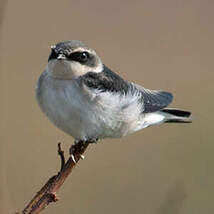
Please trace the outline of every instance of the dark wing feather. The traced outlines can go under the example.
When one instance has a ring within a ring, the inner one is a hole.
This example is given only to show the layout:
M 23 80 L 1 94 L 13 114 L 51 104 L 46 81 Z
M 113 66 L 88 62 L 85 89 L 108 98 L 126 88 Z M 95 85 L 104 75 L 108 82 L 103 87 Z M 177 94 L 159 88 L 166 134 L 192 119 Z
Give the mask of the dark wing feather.
M 129 93 L 133 94 L 133 96 L 136 96 L 136 92 L 139 96 L 139 100 L 142 104 L 142 111 L 143 113 L 154 112 L 162 109 L 168 106 L 171 102 L 173 97 L 171 93 L 166 92 L 162 91 L 149 90 L 142 87 L 136 84 L 128 82 L 112 71 L 104 65 L 103 72 L 97 73 L 93 72 L 89 72 L 86 74 L 80 77 L 80 81 L 82 82 L 90 88 L 93 89 L 97 89 L 102 92 L 107 92 L 118 93 L 122 95 Z
M 97 73 L 93 72 L 89 72 L 86 74 L 80 77 L 80 80 L 91 89 L 97 89 L 101 91 L 102 92 L 114 92 L 122 94 L 126 94 L 132 86 L 131 84 L 124 80 L 118 75 L 105 66 L 104 65 L 103 72 Z
M 143 105 L 143 113 L 146 113 L 158 111 L 165 108 L 166 107 L 171 103 L 173 99 L 173 95 L 171 93 L 159 90 L 152 90 L 146 89 L 136 84 L 132 84 L 140 91 L 141 101 Z

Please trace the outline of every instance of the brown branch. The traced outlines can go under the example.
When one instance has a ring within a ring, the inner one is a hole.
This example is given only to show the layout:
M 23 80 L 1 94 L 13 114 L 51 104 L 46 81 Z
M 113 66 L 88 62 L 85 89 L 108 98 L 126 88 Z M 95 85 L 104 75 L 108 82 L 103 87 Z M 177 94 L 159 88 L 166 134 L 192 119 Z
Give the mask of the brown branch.
M 52 202 L 56 202 L 58 199 L 56 195 L 56 193 L 60 188 L 63 184 L 66 179 L 72 171 L 72 170 L 77 163 L 82 157 L 83 159 L 83 154 L 88 146 L 88 145 L 93 142 L 88 141 L 86 142 L 80 142 L 77 144 L 72 145 L 70 149 L 70 156 L 66 163 L 65 162 L 64 153 L 61 149 L 60 142 L 58 145 L 58 154 L 60 155 L 61 161 L 61 168 L 60 172 L 56 175 L 52 176 L 41 189 L 34 197 L 24 209 L 21 214 L 35 214 L 39 213 Z

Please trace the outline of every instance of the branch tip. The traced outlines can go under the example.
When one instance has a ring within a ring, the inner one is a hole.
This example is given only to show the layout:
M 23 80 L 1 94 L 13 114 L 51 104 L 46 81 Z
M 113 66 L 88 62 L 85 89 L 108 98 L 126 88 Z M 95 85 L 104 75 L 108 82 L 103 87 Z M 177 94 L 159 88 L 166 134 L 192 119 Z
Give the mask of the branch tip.
M 58 155 L 60 156 L 61 162 L 61 167 L 60 172 L 63 170 L 65 163 L 64 151 L 61 149 L 61 144 L 59 141 L 58 146 Z

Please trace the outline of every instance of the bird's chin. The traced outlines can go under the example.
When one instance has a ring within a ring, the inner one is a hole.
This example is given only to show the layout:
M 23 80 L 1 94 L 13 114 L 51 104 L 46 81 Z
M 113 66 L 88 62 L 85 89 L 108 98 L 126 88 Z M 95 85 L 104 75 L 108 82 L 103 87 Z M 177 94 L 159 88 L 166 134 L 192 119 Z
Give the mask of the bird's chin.
M 47 69 L 49 73 L 53 78 L 60 79 L 70 79 L 74 78 L 73 72 L 71 70 L 69 63 L 64 60 L 51 60 L 48 64 Z

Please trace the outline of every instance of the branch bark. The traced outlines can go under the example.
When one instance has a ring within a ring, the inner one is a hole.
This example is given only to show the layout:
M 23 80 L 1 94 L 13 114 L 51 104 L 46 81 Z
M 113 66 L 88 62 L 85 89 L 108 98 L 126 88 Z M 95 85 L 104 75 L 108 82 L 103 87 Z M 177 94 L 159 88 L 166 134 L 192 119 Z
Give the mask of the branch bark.
M 86 142 L 80 142 L 77 144 L 72 145 L 70 149 L 70 156 L 66 163 L 65 162 L 64 153 L 61 149 L 60 142 L 58 145 L 58 154 L 60 155 L 61 161 L 61 169 L 57 175 L 52 176 L 34 197 L 27 205 L 22 212 L 22 214 L 37 214 L 39 213 L 52 202 L 56 202 L 58 199 L 56 193 L 60 188 L 63 184 L 67 177 L 71 174 L 72 170 L 76 164 L 77 164 L 80 159 L 83 159 L 83 154 L 87 148 L 90 142 Z

